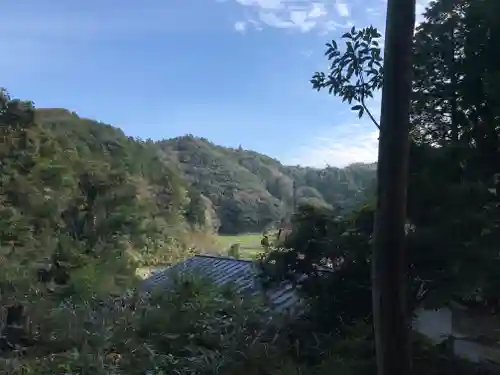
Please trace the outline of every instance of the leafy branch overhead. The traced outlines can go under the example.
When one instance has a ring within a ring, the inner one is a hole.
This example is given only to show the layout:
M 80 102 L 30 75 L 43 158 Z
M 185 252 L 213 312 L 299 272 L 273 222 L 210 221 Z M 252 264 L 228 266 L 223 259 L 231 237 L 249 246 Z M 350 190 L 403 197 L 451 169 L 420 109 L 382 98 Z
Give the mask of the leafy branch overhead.
M 381 49 L 378 40 L 382 36 L 375 27 L 371 26 L 357 31 L 354 27 L 342 36 L 345 41 L 346 48 L 343 54 L 339 49 L 337 43 L 333 40 L 326 44 L 327 49 L 325 54 L 330 62 L 329 72 L 316 72 L 311 80 L 314 89 L 318 91 L 322 89 L 328 89 L 329 93 L 340 97 L 349 103 L 358 102 L 351 109 L 358 112 L 358 117 L 361 118 L 365 112 L 379 129 L 380 127 L 366 105 L 366 98 L 373 98 L 373 94 L 382 87 L 383 68 L 382 63 Z

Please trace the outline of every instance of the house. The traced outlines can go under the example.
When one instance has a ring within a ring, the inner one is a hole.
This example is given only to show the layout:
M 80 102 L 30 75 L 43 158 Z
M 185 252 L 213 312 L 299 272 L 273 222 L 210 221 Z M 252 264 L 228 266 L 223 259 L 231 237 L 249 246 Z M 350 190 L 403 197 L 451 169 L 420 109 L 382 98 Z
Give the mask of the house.
M 142 281 L 139 287 L 140 290 L 148 292 L 158 287 L 168 289 L 169 283 L 174 275 L 195 275 L 208 278 L 215 284 L 220 286 L 229 285 L 238 293 L 244 296 L 251 296 L 262 295 L 271 310 L 278 313 L 287 312 L 293 313 L 300 305 L 300 300 L 291 283 L 282 283 L 269 289 L 263 287 L 262 283 L 259 277 L 259 265 L 252 261 L 237 259 L 229 257 L 223 257 L 212 255 L 196 255 L 182 262 L 175 264 L 169 267 L 157 269 L 150 277 Z

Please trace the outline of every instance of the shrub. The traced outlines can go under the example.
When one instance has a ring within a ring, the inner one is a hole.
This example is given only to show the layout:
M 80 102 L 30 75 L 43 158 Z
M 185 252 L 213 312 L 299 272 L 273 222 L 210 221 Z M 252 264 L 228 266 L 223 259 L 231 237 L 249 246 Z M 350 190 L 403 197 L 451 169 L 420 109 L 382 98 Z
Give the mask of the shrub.
M 154 374 L 242 374 L 271 373 L 289 359 L 278 343 L 280 329 L 279 320 L 269 315 L 258 298 L 242 299 L 229 288 L 216 287 L 207 280 L 183 277 L 178 279 L 168 293 L 157 289 L 150 294 L 131 292 L 119 297 L 98 298 L 90 295 L 85 288 L 85 298 L 66 298 L 61 301 L 54 294 L 32 287 L 30 301 L 23 300 L 31 326 L 25 331 L 26 345 L 12 348 L 1 355 L 0 373 L 49 375 L 62 373 L 83 374 L 144 374 L 150 371 Z

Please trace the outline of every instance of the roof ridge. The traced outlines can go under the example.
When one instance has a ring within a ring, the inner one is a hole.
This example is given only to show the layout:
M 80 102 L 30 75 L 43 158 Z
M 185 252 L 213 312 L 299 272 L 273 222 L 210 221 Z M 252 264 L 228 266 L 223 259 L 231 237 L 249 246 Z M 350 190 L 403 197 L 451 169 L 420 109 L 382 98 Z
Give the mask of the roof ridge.
M 252 260 L 242 259 L 238 259 L 231 257 L 227 256 L 223 256 L 206 254 L 195 254 L 194 257 L 207 258 L 217 259 L 222 260 L 229 260 L 237 262 L 246 263 L 251 263 L 256 264 L 256 262 Z

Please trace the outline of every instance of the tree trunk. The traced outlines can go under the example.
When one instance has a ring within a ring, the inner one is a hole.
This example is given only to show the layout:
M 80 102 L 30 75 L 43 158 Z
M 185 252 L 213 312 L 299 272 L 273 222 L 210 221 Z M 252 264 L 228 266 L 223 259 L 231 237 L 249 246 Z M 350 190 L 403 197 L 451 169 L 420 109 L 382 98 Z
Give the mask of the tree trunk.
M 374 325 L 378 371 L 378 375 L 410 375 L 411 365 L 409 335 L 410 331 L 407 311 L 406 290 L 407 259 L 405 248 L 406 201 L 409 146 L 409 116 L 412 76 L 412 48 L 415 19 L 415 0 L 388 0 L 385 42 L 384 67 L 384 80 L 383 84 L 377 179 L 377 189 L 378 193 L 372 257 L 373 299 Z

